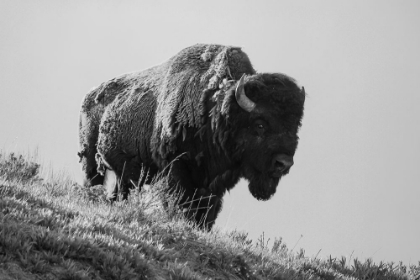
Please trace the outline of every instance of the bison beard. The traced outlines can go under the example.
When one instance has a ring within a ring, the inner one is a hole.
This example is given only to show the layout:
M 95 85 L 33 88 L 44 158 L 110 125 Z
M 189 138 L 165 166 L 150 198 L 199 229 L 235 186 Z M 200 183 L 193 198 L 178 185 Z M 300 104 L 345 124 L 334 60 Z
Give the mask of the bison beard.
M 196 45 L 185 49 L 164 63 L 140 72 L 126 74 L 105 82 L 87 94 L 82 104 L 79 126 L 80 150 L 79 154 L 85 176 L 85 185 L 102 184 L 110 191 L 110 198 L 114 198 L 119 191 L 127 195 L 132 181 L 137 182 L 141 166 L 147 169 L 151 178 L 159 172 L 164 172 L 169 175 L 169 188 L 173 190 L 179 188 L 183 195 L 179 206 L 194 209 L 207 208 L 196 212 L 185 211 L 186 216 L 202 228 L 211 229 L 222 207 L 223 195 L 235 186 L 240 177 L 248 179 L 250 192 L 257 200 L 268 200 L 273 196 L 281 177 L 289 172 L 297 145 L 297 133 L 301 123 L 305 94 L 304 90 L 297 86 L 293 79 L 283 74 L 256 73 L 247 56 L 240 48 L 215 45 Z
M 258 200 L 265 201 L 270 199 L 275 194 L 277 186 L 280 180 L 281 176 L 273 176 L 273 172 L 271 170 L 270 162 L 266 160 L 271 158 L 270 153 L 264 153 L 264 148 L 254 142 L 250 143 L 247 141 L 240 146 L 245 147 L 251 147 L 248 149 L 244 148 L 243 151 L 244 156 L 241 159 L 242 163 L 241 170 L 242 177 L 248 180 L 248 187 L 251 194 Z M 246 136 L 241 135 L 240 139 L 246 138 Z
M 248 188 L 251 193 L 256 199 L 261 200 L 269 200 L 276 192 L 277 186 L 280 182 L 280 178 L 271 177 L 265 174 L 261 174 L 255 175 L 251 173 L 249 173 L 245 176 L 249 181 Z

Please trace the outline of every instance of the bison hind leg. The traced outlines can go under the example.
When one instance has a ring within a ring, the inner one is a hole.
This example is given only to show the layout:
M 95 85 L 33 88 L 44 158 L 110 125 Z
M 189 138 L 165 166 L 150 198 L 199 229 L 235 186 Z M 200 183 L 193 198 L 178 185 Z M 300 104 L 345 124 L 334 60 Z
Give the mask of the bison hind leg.
M 105 172 L 105 174 L 103 184 L 104 189 L 105 187 L 107 199 L 111 201 L 115 201 L 117 197 L 118 189 L 118 187 L 117 176 L 114 171 L 107 169 Z
M 97 160 L 98 164 L 98 171 L 106 176 L 103 184 L 106 190 L 108 200 L 114 201 L 121 196 L 123 200 L 127 199 L 130 190 L 135 188 L 139 191 L 145 183 L 149 182 L 151 177 L 155 174 L 154 169 L 143 164 L 138 155 L 132 156 L 122 151 L 113 150 L 104 157 L 98 154 Z
M 96 149 L 94 150 L 84 149 L 83 151 L 78 153 L 79 157 L 80 157 L 80 161 L 82 164 L 82 170 L 84 174 L 83 179 L 83 186 L 87 187 L 91 187 L 97 185 L 101 185 L 103 184 L 104 176 L 100 174 L 97 170 L 97 164 L 95 159 Z

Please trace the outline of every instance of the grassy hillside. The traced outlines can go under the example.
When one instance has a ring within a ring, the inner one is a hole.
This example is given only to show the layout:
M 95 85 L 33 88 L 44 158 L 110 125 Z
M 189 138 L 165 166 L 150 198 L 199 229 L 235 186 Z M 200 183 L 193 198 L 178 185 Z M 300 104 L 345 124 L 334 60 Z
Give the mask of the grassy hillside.
M 375 264 L 370 261 L 361 262 L 356 259 L 347 260 L 343 257 L 324 260 L 306 257 L 303 251 L 296 253 L 290 252 L 280 239 L 269 243 L 263 236 L 256 242 L 249 240 L 246 233 L 234 231 L 225 233 L 216 229 L 211 232 L 201 232 L 186 222 L 174 206 L 174 199 L 164 194 L 165 178 L 156 179 L 150 189 L 133 193 L 128 201 L 111 205 L 106 202 L 101 188 L 84 189 L 62 174 L 41 179 L 39 173 L 40 166 L 24 157 L 10 153 L 0 152 L 0 279 L 420 279 L 420 265 L 408 267 L 401 264 Z M 168 204 L 168 210 L 163 210 L 162 201 Z

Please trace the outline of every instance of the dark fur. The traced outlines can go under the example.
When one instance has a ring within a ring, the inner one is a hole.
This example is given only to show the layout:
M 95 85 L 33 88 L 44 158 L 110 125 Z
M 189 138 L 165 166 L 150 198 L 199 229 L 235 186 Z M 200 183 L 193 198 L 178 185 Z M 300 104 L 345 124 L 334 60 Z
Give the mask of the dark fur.
M 280 179 L 272 176 L 273 156 L 277 154 L 294 155 L 298 140 L 297 134 L 303 113 L 304 96 L 293 79 L 281 74 L 256 74 L 246 55 L 238 48 L 213 45 L 196 45 L 184 50 L 163 64 L 138 73 L 124 75 L 103 84 L 89 93 L 82 104 L 80 127 L 81 158 L 87 186 L 103 182 L 103 173 L 106 168 L 114 170 L 121 182 L 120 189 L 126 197 L 130 184 L 139 180 L 141 168 L 146 168 L 152 176 L 172 163 L 167 170 L 170 188 L 179 188 L 183 194 L 180 203 L 189 210 L 186 215 L 205 228 L 211 228 L 221 208 L 223 194 L 235 185 L 241 176 L 248 179 L 250 192 L 258 199 L 266 200 L 272 196 Z M 236 82 L 243 74 L 247 74 L 245 86 L 246 95 L 258 105 L 251 113 L 242 110 L 235 98 Z M 255 127 L 255 122 L 263 121 L 267 128 L 263 133 Z

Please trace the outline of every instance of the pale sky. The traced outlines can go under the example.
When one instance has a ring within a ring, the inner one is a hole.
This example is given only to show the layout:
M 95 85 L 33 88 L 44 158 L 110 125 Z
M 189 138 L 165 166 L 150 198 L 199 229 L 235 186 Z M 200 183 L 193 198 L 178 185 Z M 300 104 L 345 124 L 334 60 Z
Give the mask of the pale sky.
M 365 259 L 417 263 L 420 259 L 420 120 L 418 80 L 420 72 L 420 1 L 145 1 L 2 1 L 0 6 L 0 148 L 12 151 L 28 151 L 38 147 L 41 160 L 68 172 L 80 182 L 81 170 L 76 154 L 78 150 L 78 114 L 82 98 L 91 88 L 120 74 L 147 68 L 162 62 L 186 47 L 198 43 L 211 43 L 239 46 L 248 54 L 256 70 L 260 72 L 282 72 L 295 78 L 305 88 L 308 95 L 295 163 L 289 175 L 282 179 L 275 196 L 269 202 L 258 202 L 250 194 L 243 180 L 225 198 L 225 205 L 216 225 L 223 229 L 237 229 L 247 231 L 254 240 L 264 232 L 266 238 L 281 237 L 291 250 L 299 239 L 296 249 L 304 248 L 307 256 L 332 257 L 350 256 Z

